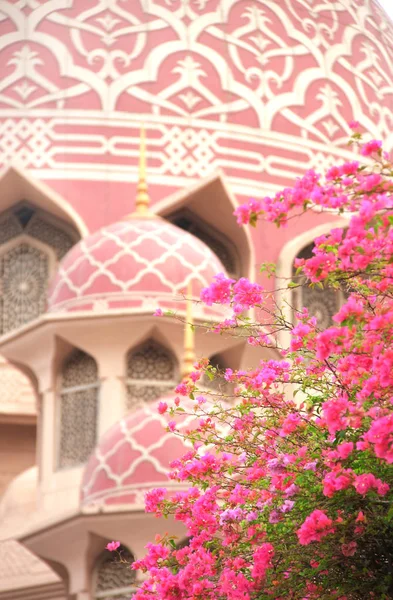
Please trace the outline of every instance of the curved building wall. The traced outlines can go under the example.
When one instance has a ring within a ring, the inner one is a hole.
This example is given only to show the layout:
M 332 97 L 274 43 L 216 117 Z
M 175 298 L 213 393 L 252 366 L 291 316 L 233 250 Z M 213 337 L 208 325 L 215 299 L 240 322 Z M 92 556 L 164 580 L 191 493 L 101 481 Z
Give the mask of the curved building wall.
M 129 212 L 131 182 L 136 182 L 140 122 L 145 121 L 149 139 L 149 178 L 153 201 L 220 168 L 227 174 L 230 186 L 237 195 L 264 195 L 278 189 L 308 168 L 321 168 L 350 153 L 346 144 L 350 131 L 346 123 L 356 117 L 371 134 L 390 136 L 393 114 L 392 75 L 393 37 L 391 25 L 373 0 L 346 0 L 342 2 L 299 0 L 129 0 L 67 2 L 61 0 L 2 0 L 0 10 L 0 165 L 16 161 L 38 178 L 46 181 L 74 206 L 92 230 Z

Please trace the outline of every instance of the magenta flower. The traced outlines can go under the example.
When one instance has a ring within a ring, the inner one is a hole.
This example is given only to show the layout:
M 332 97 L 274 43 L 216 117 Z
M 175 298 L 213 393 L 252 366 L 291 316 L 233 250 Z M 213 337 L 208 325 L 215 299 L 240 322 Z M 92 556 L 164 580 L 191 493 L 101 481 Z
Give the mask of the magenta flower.
M 119 541 L 112 541 L 106 545 L 106 549 L 111 552 L 116 551 L 120 546 L 121 545 Z
M 166 402 L 160 401 L 158 405 L 158 411 L 160 414 L 164 414 L 167 410 L 168 408 L 168 404 Z

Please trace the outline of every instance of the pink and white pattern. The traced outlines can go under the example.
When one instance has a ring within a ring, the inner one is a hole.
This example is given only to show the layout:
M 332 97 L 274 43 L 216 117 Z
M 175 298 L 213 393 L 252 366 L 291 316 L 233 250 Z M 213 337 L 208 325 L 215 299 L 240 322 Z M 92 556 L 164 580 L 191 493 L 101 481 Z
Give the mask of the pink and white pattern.
M 146 312 L 151 314 L 157 308 L 169 310 L 184 309 L 184 295 L 190 281 L 194 298 L 199 299 L 201 289 L 209 284 L 216 273 L 225 271 L 219 260 L 204 243 L 188 233 L 158 217 L 150 219 L 129 219 L 107 226 L 76 244 L 62 261 L 49 290 L 48 312 L 70 311 L 105 311 L 131 309 L 135 312 Z M 199 304 L 196 313 L 206 317 L 215 313 Z
M 57 0 L 2 0 L 0 7 L 0 165 L 16 159 L 39 177 L 52 180 L 115 181 L 136 181 L 139 129 L 141 119 L 147 124 L 151 163 L 150 172 L 155 186 L 180 187 L 221 167 L 225 171 L 234 192 L 264 194 L 309 168 L 322 168 L 342 157 L 352 155 L 346 144 L 350 132 L 347 123 L 355 118 L 375 137 L 392 138 L 393 42 L 392 27 L 375 0 L 148 0 L 86 0 L 82 2 Z
M 180 485 L 168 479 L 171 462 L 186 453 L 186 447 L 183 441 L 172 433 L 165 430 L 170 417 L 158 414 L 156 402 L 130 414 L 115 425 L 104 435 L 86 465 L 81 486 L 81 506 L 125 504 L 143 506 L 145 492 L 156 487 L 166 487 L 170 489 L 179 489 Z M 191 415 L 177 420 L 179 431 L 192 427 L 192 421 L 196 419 Z

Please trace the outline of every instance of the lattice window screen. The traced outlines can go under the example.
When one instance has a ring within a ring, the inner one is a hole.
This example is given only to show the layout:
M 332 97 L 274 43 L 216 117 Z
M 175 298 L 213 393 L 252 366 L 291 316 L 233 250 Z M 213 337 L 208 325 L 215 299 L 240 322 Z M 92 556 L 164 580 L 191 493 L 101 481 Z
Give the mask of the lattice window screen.
M 49 274 L 48 256 L 40 250 L 25 243 L 21 243 L 0 255 L 0 321 L 1 333 L 5 333 L 24 324 L 37 317 L 45 310 L 47 285 Z
M 309 310 L 309 314 L 316 317 L 318 328 L 322 330 L 327 328 L 333 325 L 332 317 L 337 313 L 340 307 L 345 300 L 346 294 L 343 290 L 323 289 L 306 285 L 302 285 L 301 287 L 295 288 L 293 297 L 294 299 L 294 308 L 299 309 L 304 306 Z M 313 243 L 306 247 L 298 254 L 298 258 L 303 258 L 307 259 L 313 257 Z M 302 283 L 304 280 L 298 277 L 294 280 L 298 283 Z
M 0 334 L 3 334 L 36 318 L 45 311 L 47 288 L 50 275 L 49 260 L 49 254 L 31 244 L 24 238 L 19 245 L 14 245 L 8 249 L 1 247 L 22 235 L 38 240 L 47 246 L 53 249 L 59 260 L 72 246 L 74 242 L 70 235 L 35 213 L 34 209 L 26 206 L 16 207 L 13 213 L 7 213 L 0 219 Z
M 136 404 L 152 401 L 168 393 L 172 392 L 176 384 L 176 373 L 177 369 L 175 360 L 168 350 L 153 340 L 149 340 L 137 349 L 130 351 L 127 357 L 127 399 L 128 409 L 133 408 Z
M 59 457 L 58 468 L 71 467 L 85 462 L 96 444 L 96 434 L 97 426 L 99 385 L 97 364 L 93 358 L 80 350 L 75 350 L 66 361 L 63 366 L 61 377 L 60 402 L 60 426 Z
M 54 249 L 58 259 L 60 259 L 70 250 L 74 243 L 70 235 L 58 227 L 46 221 L 37 215 L 33 215 L 29 221 L 25 228 L 24 233 L 34 238 L 39 240 Z
M 127 548 L 121 546 L 119 549 L 121 559 L 113 556 L 106 552 L 104 556 L 99 559 L 95 570 L 95 583 L 94 581 L 95 600 L 130 600 L 133 594 L 136 590 L 136 572 L 130 569 L 129 565 L 134 562 L 134 558 Z

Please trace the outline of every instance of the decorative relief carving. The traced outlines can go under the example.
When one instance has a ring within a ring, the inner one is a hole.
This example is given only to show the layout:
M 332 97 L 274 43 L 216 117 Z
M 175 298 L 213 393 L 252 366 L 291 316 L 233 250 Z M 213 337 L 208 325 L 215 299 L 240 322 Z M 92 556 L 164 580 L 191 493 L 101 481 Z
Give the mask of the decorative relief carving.
M 34 238 L 39 240 L 55 250 L 58 260 L 60 260 L 70 249 L 74 243 L 70 235 L 58 227 L 44 220 L 36 215 L 33 216 L 27 225 L 25 231 L 26 234 Z
M 47 286 L 49 274 L 48 256 L 40 250 L 25 243 L 21 243 L 0 255 L 0 271 L 1 293 L 0 307 L 1 321 L 0 327 L 3 334 L 24 324 L 36 318 L 45 311 Z
M 351 154 L 345 146 L 350 133 L 347 124 L 352 118 L 360 119 L 372 135 L 392 136 L 393 47 L 392 26 L 374 0 L 348 0 L 344 2 L 291 0 L 256 0 L 241 2 L 234 0 L 95 0 L 87 9 L 80 3 L 48 2 L 3 0 L 0 7 L 1 63 L 3 67 L 0 88 L 0 162 L 5 163 L 16 158 L 31 169 L 51 170 L 51 177 L 63 178 L 65 165 L 86 179 L 99 179 L 105 164 L 105 178 L 128 179 L 130 166 L 123 161 L 126 148 L 137 156 L 140 118 L 148 122 L 154 145 L 154 164 L 150 170 L 169 184 L 181 185 L 182 177 L 200 177 L 220 167 L 226 170 L 235 189 L 247 185 L 261 190 L 280 182 L 283 176 L 292 178 L 312 166 L 318 153 L 320 162 Z
M 340 290 L 324 289 L 307 285 L 302 285 L 298 288 L 295 288 L 293 296 L 294 300 L 294 308 L 299 309 L 305 306 L 309 311 L 310 315 L 316 317 L 318 328 L 322 330 L 327 328 L 333 325 L 333 316 L 338 312 L 341 305 L 345 299 L 345 292 Z M 314 244 L 310 244 L 301 251 L 297 257 L 307 259 L 314 256 L 312 250 Z M 295 281 L 298 283 L 303 283 L 303 278 L 295 277 Z
M 45 246 L 54 250 L 59 260 L 71 248 L 74 242 L 69 234 L 63 231 L 58 227 L 40 216 L 29 206 L 23 204 L 15 207 L 0 218 L 0 334 L 4 334 L 13 329 L 21 326 L 36 318 L 45 311 L 46 307 L 47 288 L 50 275 L 50 264 L 49 253 L 44 250 Z M 33 240 L 37 240 L 45 245 L 38 247 L 34 244 Z M 18 245 L 17 239 L 20 235 L 24 236 Z M 28 242 L 30 236 L 32 243 Z
M 342 294 L 338 291 L 327 289 L 311 288 L 307 286 L 302 288 L 300 304 L 309 309 L 310 316 L 316 316 L 318 328 L 322 330 L 327 328 L 333 325 L 332 317 L 337 313 L 343 300 Z

